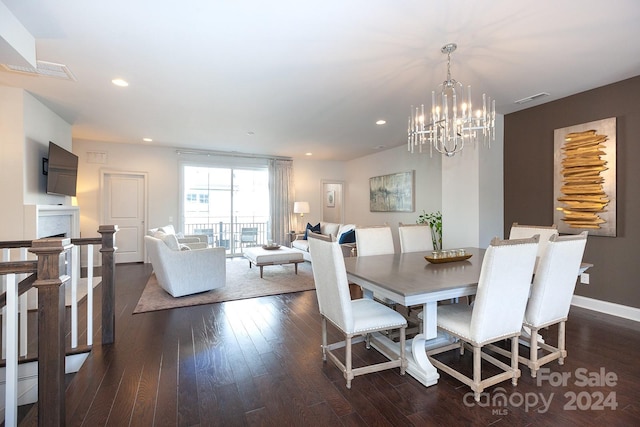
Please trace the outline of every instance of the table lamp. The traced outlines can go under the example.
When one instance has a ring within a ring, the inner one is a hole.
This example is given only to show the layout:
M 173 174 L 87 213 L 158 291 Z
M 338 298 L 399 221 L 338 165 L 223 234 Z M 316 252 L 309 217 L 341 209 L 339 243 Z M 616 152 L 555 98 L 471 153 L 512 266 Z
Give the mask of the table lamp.
M 310 211 L 309 203 L 305 201 L 300 201 L 302 202 L 294 202 L 294 213 L 299 214 L 300 214 L 301 218 L 303 218 L 305 213 L 309 213 Z

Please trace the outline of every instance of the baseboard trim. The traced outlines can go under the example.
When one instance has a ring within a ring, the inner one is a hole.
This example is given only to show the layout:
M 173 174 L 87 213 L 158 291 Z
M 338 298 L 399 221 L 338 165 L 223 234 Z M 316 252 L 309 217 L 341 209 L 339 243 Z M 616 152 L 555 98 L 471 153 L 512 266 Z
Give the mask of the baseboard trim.
M 635 321 L 640 322 L 640 309 L 623 305 L 576 295 L 572 296 L 572 305 L 579 307 L 588 309 L 615 316 L 624 318 Z

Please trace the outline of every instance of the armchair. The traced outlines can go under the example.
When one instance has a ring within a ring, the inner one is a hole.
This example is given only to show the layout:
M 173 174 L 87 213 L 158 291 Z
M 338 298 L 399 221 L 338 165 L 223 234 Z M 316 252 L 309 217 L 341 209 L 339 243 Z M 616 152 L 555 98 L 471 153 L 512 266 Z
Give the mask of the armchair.
M 195 250 L 173 250 L 161 240 L 150 236 L 145 236 L 145 245 L 160 287 L 166 291 L 174 297 L 178 297 L 207 291 L 224 286 L 226 282 L 226 257 L 224 248 L 210 248 Z

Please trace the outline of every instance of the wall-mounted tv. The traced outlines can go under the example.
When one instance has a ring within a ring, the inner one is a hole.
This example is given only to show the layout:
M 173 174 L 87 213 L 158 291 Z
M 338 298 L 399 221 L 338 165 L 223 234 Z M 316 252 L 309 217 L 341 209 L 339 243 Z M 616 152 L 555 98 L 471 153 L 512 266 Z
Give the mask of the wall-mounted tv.
M 48 167 L 46 171 L 47 179 L 47 193 L 52 194 L 72 196 L 76 196 L 77 173 L 78 163 L 78 157 L 72 153 L 50 141 L 48 153 Z

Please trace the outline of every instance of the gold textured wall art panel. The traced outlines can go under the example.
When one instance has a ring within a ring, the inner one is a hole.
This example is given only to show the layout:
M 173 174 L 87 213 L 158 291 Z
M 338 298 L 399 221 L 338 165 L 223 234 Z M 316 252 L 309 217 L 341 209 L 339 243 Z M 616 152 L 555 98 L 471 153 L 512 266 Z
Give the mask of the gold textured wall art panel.
M 590 235 L 616 237 L 616 119 L 615 117 L 554 130 L 554 222 L 558 227 L 560 233 L 576 234 L 588 229 Z

